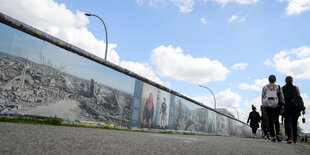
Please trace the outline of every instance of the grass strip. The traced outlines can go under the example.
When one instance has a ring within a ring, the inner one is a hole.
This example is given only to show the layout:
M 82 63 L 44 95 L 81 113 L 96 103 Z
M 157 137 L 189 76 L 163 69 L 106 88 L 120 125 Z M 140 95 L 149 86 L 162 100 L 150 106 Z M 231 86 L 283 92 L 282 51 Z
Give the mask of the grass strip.
M 42 119 L 32 118 L 15 117 L 10 118 L 12 117 L 0 117 L 0 122 L 5 122 L 20 123 L 35 124 L 52 125 L 59 125 L 57 126 L 61 125 L 62 121 L 59 119 L 55 117 L 50 117 L 46 119 L 40 120 Z

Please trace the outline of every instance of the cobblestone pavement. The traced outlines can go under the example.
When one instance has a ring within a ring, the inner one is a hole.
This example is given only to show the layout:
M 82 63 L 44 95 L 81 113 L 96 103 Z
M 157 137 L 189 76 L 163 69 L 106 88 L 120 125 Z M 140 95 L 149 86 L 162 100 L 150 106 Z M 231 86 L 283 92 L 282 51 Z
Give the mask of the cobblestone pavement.
M 176 135 L 166 134 L 132 132 L 112 130 L 108 130 L 84 128 L 65 127 L 57 126 L 49 126 L 28 124 L 0 123 L 0 154 L 196 154 L 235 154 L 237 155 L 244 154 L 248 155 L 253 154 L 279 154 L 283 155 L 296 154 L 300 155 L 305 154 L 310 155 L 310 146 L 308 145 L 299 144 L 273 143 L 267 140 L 242 138 L 219 136 Z

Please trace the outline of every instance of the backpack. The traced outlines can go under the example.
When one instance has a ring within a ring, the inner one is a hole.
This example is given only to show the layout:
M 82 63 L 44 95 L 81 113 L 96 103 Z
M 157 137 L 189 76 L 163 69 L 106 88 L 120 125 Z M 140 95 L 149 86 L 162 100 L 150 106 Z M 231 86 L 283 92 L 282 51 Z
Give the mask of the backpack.
M 275 108 L 278 106 L 279 101 L 277 89 L 273 90 L 268 89 L 265 85 L 266 91 L 267 89 L 266 94 L 266 98 L 263 98 L 263 103 L 264 107 Z

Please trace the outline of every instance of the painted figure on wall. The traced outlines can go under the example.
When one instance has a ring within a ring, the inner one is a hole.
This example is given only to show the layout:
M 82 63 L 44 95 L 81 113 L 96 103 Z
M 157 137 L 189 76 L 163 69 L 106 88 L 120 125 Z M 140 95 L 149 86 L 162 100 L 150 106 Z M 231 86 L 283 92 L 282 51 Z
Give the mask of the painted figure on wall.
M 162 102 L 160 111 L 161 115 L 161 122 L 160 127 L 163 128 L 166 126 L 166 121 L 167 123 L 166 118 L 167 114 L 166 110 L 167 111 L 166 99 L 164 96 L 163 100 L 163 104 Z
M 151 93 L 149 93 L 149 97 L 150 98 L 146 99 L 145 107 L 144 105 L 143 118 L 143 127 L 148 127 L 149 129 L 152 125 L 153 116 L 154 112 L 153 94 Z

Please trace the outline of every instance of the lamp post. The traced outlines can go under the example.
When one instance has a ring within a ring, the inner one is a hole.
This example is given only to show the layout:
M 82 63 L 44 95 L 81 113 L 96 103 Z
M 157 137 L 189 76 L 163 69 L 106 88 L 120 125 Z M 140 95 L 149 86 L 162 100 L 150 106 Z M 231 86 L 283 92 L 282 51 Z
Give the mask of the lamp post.
M 216 100 L 213 92 L 212 91 L 212 90 L 205 86 L 201 85 L 198 86 L 208 89 L 211 93 L 212 93 L 214 101 L 214 109 L 216 109 Z
M 106 60 L 107 55 L 108 43 L 108 38 L 107 29 L 105 24 L 103 20 L 98 16 L 93 14 L 87 13 L 84 14 L 87 16 L 94 16 L 100 19 L 102 22 L 104 26 L 106 34 L 106 44 L 105 57 L 104 59 Z
M 232 106 L 229 106 L 233 108 L 234 108 L 237 113 L 238 119 L 239 121 L 240 119 L 239 118 L 239 114 L 236 108 Z

